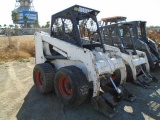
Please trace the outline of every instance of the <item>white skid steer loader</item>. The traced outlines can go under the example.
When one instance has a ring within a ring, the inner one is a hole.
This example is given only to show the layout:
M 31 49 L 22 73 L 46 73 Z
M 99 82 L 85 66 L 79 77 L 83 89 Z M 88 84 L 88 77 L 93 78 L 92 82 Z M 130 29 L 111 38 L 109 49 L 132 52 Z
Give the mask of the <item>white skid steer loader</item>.
M 126 65 L 127 73 L 127 80 L 131 82 L 131 81 L 141 86 L 146 88 L 151 85 L 148 84 L 153 81 L 158 81 L 158 79 L 154 77 L 150 74 L 150 69 L 147 57 L 145 52 L 137 50 L 136 49 L 136 45 L 137 43 L 134 36 L 136 36 L 135 35 L 132 28 L 132 23 L 127 22 L 117 23 L 115 23 L 119 21 L 127 18 L 118 16 L 116 17 L 104 18 L 103 17 L 102 22 L 104 22 L 102 27 L 100 27 L 102 35 L 103 42 L 108 45 L 114 46 L 119 48 L 121 50 L 122 54 L 122 58 L 124 61 Z
M 44 94 L 55 90 L 56 95 L 59 97 L 66 106 L 71 106 L 78 105 L 84 102 L 88 97 L 90 92 L 92 96 L 91 100 L 94 107 L 98 110 L 102 112 L 106 115 L 112 117 L 116 112 L 115 107 L 124 99 L 132 101 L 135 99 L 135 96 L 127 90 L 124 86 L 126 79 L 126 68 L 124 63 L 121 57 L 121 53 L 119 49 L 108 45 L 104 45 L 101 38 L 97 20 L 96 16 L 99 12 L 99 11 L 77 5 L 71 7 L 53 15 L 52 14 L 51 29 L 51 35 L 43 32 L 36 32 L 35 34 L 36 66 L 34 67 L 33 74 L 34 81 L 40 92 Z

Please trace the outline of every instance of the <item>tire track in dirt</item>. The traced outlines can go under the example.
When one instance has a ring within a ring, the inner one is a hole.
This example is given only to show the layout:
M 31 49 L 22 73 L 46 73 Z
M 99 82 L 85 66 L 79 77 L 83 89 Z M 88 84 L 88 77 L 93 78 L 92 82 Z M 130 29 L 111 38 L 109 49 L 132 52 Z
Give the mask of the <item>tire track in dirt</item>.
M 13 67 L 13 61 L 10 65 L 9 63 L 9 71 L 8 69 L 9 73 L 11 79 L 12 78 L 13 83 L 16 88 L 20 94 L 21 93 L 24 91 L 23 85 L 22 85 L 20 80 L 18 78 L 15 73 L 15 71 Z
M 26 64 L 28 68 L 33 69 L 34 65 L 33 65 L 29 62 L 26 63 Z
M 26 95 L 27 91 L 25 90 L 23 85 L 19 79 L 16 75 L 16 73 L 13 67 L 13 62 L 9 67 L 9 73 L 12 78 L 14 84 L 16 88 L 20 95 L 18 98 L 18 99 L 15 100 L 14 103 L 13 102 L 11 108 L 15 108 L 13 107 L 17 105 L 15 104 L 20 104 L 20 106 L 22 106 L 22 105 L 24 101 L 24 99 Z M 10 120 L 15 119 L 17 112 L 18 114 L 19 109 L 17 109 L 17 110 L 13 112 L 14 113 L 10 116 Z M 27 76 L 29 77 L 23 79 L 24 82 L 25 80 L 31 78 L 31 76 Z M 27 63 L 26 65 L 28 66 Z M 21 107 L 17 107 L 20 108 L 21 108 Z M 26 68 L 27 70 L 27 67 Z
M 15 119 L 15 117 L 19 109 L 20 108 L 22 108 L 19 106 L 22 106 L 24 98 L 25 97 L 27 92 L 24 88 L 24 86 L 21 82 L 16 74 L 16 69 L 14 69 L 13 63 L 15 62 L 11 62 L 9 63 L 8 64 L 9 67 L 8 72 L 10 77 L 6 80 L 5 87 L 6 92 L 2 93 L 1 96 L 0 104 L 1 104 L 3 108 L 1 114 L 3 114 L 3 118 L 1 116 L 1 119 L 9 119 L 7 118 L 14 119 Z M 31 76 L 29 76 L 25 78 L 22 80 L 26 80 L 31 78 Z M 14 100 L 12 96 L 11 99 L 9 95 L 16 96 L 15 98 L 14 96 Z M 7 114 L 10 114 L 10 117 L 7 116 Z M 19 69 L 20 71 L 22 70 L 20 69 Z M 22 69 L 24 69 L 23 67 Z M 23 70 L 22 71 L 23 73 Z
M 27 68 L 22 68 L 18 70 L 17 71 L 17 72 L 21 72 L 25 70 Z
M 27 88 L 28 91 L 29 90 L 27 86 L 29 85 L 27 84 L 32 84 L 31 80 L 32 81 L 33 81 L 32 78 L 32 73 L 33 65 L 29 62 L 18 62 L 13 65 L 14 66 L 15 74 L 17 78 L 17 81 L 18 79 L 20 83 L 21 81 L 21 83 L 24 88 L 23 88 L 25 92 Z
M 6 63 L 2 65 L 0 65 L 0 72 L 1 70 L 0 75 L 0 92 L 1 90 L 0 94 L 4 92 L 5 92 L 6 88 L 8 88 L 10 84 L 10 82 L 8 80 L 9 76 L 8 69 L 8 65 Z
M 9 89 L 7 88 L 10 88 L 12 81 L 10 79 L 10 74 L 8 78 L 8 79 L 5 80 L 5 85 L 4 89 L 7 90 Z M 9 69 L 6 71 L 9 72 Z M 8 66 L 10 64 L 5 65 Z M 9 74 L 9 73 L 8 72 L 8 74 Z

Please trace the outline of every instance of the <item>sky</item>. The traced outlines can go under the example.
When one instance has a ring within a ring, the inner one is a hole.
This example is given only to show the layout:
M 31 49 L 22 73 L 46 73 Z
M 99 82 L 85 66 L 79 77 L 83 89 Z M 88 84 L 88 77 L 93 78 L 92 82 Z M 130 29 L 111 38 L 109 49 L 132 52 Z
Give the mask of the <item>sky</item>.
M 126 16 L 128 21 L 136 20 L 140 20 L 147 21 L 147 26 L 152 26 L 150 25 L 156 26 L 160 26 L 160 0 L 33 0 L 33 4 L 35 8 L 35 12 L 36 10 L 38 12 L 39 24 L 41 25 L 45 25 L 47 21 L 51 21 L 51 15 L 55 14 L 55 13 L 63 10 L 67 8 L 76 4 L 94 9 L 99 10 L 100 12 L 97 16 L 98 21 L 99 20 L 102 18 L 116 16 Z M 11 19 L 11 11 L 14 10 L 15 6 L 16 0 L 0 0 L 0 25 L 8 24 L 7 25 L 13 24 L 12 20 Z

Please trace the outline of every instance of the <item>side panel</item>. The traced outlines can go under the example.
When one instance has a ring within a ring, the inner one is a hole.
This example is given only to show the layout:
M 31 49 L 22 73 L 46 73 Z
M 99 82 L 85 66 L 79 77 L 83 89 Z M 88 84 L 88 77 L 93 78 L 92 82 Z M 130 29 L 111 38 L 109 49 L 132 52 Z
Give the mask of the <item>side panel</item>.
M 144 52 L 136 50 L 136 51 L 138 55 L 129 55 L 122 53 L 122 57 L 126 65 L 127 63 L 130 67 L 131 68 L 134 80 L 138 79 L 137 78 L 136 76 L 137 76 L 136 66 L 141 66 L 139 65 L 145 64 L 147 72 L 149 72 L 150 71 L 149 66 L 148 60 L 146 54 Z M 130 52 L 134 50 L 126 50 L 130 53 Z M 144 57 L 139 57 L 142 56 Z
M 122 59 L 124 60 L 125 64 L 129 65 L 132 71 L 133 79 L 136 80 L 137 78 L 136 77 L 137 73 L 136 70 L 136 66 L 134 66 L 132 60 L 132 56 L 122 53 Z

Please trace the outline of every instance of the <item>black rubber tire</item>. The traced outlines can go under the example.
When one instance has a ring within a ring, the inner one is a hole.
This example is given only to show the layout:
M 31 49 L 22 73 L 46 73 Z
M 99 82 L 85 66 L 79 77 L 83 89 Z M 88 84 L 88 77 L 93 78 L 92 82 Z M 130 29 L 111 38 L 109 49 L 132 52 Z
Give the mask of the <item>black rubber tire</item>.
M 129 82 L 133 82 L 134 81 L 132 71 L 129 65 L 126 65 L 126 73 L 127 71 L 126 75 L 127 73 L 127 77 L 126 81 Z
M 67 67 L 63 67 L 58 70 L 56 74 L 54 82 L 55 92 L 56 94 L 64 104 L 66 106 L 72 106 L 70 107 L 81 104 L 82 103 L 87 100 L 87 98 L 89 94 L 89 88 L 88 81 L 85 75 L 82 71 L 82 70 L 75 66 L 65 66 Z M 71 85 L 70 90 L 71 88 L 72 92 L 71 94 L 67 96 L 63 95 L 63 92 L 62 94 L 60 86 L 60 81 L 63 76 L 65 76 L 69 81 L 70 87 Z
M 52 66 L 48 63 L 44 63 L 42 64 L 38 64 L 34 67 L 33 74 L 33 79 L 35 84 L 40 92 L 40 93 L 45 94 L 46 94 L 54 90 L 54 79 L 56 71 L 53 67 L 54 66 Z

